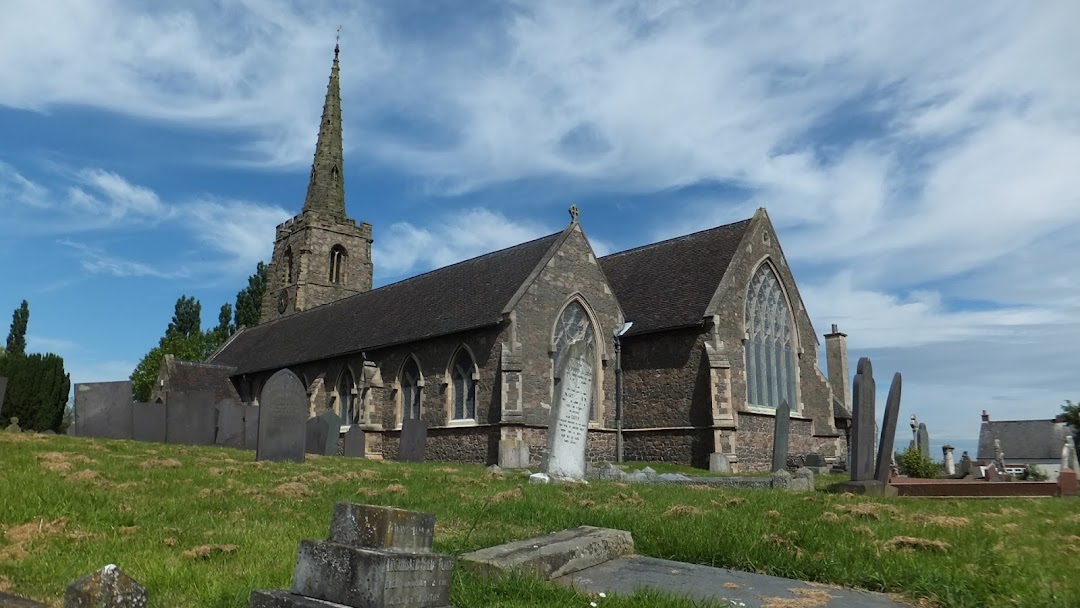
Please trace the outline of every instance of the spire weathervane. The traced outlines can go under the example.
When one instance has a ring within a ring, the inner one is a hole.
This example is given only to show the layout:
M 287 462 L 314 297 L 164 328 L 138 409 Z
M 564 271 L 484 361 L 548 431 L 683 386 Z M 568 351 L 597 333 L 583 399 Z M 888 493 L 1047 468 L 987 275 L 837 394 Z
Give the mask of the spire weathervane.
M 337 29 L 336 35 L 335 48 L 334 53 L 335 51 L 335 60 L 338 59 L 340 39 L 340 34 L 342 27 L 340 24 Z

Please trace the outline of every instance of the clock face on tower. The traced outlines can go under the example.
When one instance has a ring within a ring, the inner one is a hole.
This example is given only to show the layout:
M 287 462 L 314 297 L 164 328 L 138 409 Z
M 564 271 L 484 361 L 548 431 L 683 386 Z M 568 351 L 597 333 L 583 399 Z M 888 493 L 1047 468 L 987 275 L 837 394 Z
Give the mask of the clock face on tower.
M 286 310 L 288 305 L 289 296 L 287 291 L 284 290 L 279 293 L 277 305 L 279 314 L 283 314 Z

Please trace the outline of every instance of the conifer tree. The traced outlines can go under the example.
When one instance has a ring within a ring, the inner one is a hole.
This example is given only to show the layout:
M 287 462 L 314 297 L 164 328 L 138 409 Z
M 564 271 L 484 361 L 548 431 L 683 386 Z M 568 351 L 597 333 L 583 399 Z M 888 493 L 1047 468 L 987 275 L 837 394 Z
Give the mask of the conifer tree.
M 6 354 L 13 356 L 20 356 L 25 355 L 26 343 L 26 334 L 29 316 L 28 302 L 24 299 L 19 308 L 15 309 L 6 344 Z

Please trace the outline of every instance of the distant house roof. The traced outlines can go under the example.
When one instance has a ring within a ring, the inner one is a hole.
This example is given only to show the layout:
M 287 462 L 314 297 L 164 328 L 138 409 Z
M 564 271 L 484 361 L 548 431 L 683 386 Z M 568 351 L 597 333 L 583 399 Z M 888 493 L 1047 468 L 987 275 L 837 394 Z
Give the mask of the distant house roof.
M 751 220 L 749 219 L 603 257 L 599 261 L 627 319 L 635 323 L 628 335 L 640 334 L 665 329 L 702 324 L 706 310 L 742 240 Z
M 239 402 L 240 398 L 230 378 L 236 372 L 234 367 L 215 364 L 187 361 L 177 359 L 172 355 L 166 355 L 163 361 L 163 372 L 167 390 L 171 392 L 186 392 L 198 390 L 213 390 L 215 399 L 219 401 L 225 399 L 233 399 Z M 155 401 L 158 397 L 167 398 L 167 394 L 162 394 L 161 387 L 155 387 L 150 401 Z
M 977 459 L 982 460 L 993 460 L 995 456 L 994 440 L 998 438 L 1006 461 L 1025 460 L 1048 460 L 1059 459 L 1067 431 L 1065 424 L 1049 420 L 1021 420 L 1019 421 L 986 421 L 982 423 L 980 432 Z
M 214 363 L 236 367 L 236 374 L 282 368 L 294 364 L 419 340 L 500 323 L 504 308 L 563 233 L 551 235 L 435 270 L 424 274 L 247 329 L 239 333 L 212 358 Z

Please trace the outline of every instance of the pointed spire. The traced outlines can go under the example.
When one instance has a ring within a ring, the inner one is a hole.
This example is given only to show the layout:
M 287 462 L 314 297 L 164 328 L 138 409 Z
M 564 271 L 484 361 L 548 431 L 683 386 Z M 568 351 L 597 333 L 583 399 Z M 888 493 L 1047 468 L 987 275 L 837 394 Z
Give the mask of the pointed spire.
M 339 76 L 339 44 L 335 43 L 334 56 L 320 127 L 304 208 L 304 212 L 312 212 L 326 215 L 341 219 L 345 219 L 342 128 Z

